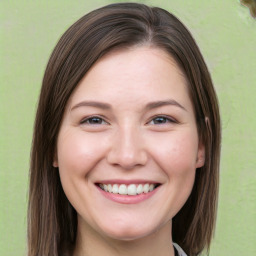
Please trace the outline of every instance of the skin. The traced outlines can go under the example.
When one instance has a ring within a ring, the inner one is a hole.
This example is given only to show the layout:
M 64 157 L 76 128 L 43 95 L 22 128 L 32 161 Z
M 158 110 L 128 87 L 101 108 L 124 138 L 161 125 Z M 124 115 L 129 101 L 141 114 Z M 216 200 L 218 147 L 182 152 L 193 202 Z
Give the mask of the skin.
M 204 165 L 204 146 L 199 142 L 196 123 L 192 103 L 189 96 L 185 77 L 173 59 L 163 50 L 147 46 L 140 46 L 129 49 L 120 50 L 108 53 L 93 66 L 81 81 L 72 95 L 69 101 L 65 111 L 57 142 L 57 152 L 53 165 L 59 167 L 60 177 L 65 194 L 78 213 L 78 229 L 76 245 L 74 255 L 87 255 L 91 256 L 102 255 L 145 255 L 174 256 L 171 233 L 172 219 L 185 203 L 191 192 L 194 182 L 196 169 Z M 153 196 L 139 203 L 133 204 L 121 204 L 105 198 L 94 183 L 108 179 L 133 180 L 151 180 L 161 184 Z M 164 104 L 154 104 L 148 107 L 151 102 L 169 102 Z M 108 103 L 108 107 L 93 103 L 91 101 L 99 103 Z

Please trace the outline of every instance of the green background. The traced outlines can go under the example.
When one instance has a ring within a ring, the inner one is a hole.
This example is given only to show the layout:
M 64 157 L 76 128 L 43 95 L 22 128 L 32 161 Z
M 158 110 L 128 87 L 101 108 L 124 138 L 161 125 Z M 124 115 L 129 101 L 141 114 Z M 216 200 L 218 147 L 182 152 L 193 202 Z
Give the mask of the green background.
M 223 132 L 219 206 L 216 232 L 210 253 L 211 256 L 229 256 L 256 255 L 256 174 L 255 170 L 256 162 L 256 61 L 256 20 L 250 16 L 248 9 L 235 0 L 171 0 L 161 1 L 153 0 L 151 1 L 138 1 L 151 5 L 163 7 L 178 16 L 192 32 L 200 47 L 211 72 L 218 95 L 221 109 Z M 90 10 L 116 1 L 105 0 L 83 1 L 52 1 L 48 0 L 36 1 L 0 1 L 1 19 L 0 46 L 1 52 L 0 69 L 0 188 L 0 255 L 5 256 L 26 255 L 26 217 L 29 158 L 33 123 L 40 86 L 43 74 L 48 58 L 60 35 L 75 21 Z

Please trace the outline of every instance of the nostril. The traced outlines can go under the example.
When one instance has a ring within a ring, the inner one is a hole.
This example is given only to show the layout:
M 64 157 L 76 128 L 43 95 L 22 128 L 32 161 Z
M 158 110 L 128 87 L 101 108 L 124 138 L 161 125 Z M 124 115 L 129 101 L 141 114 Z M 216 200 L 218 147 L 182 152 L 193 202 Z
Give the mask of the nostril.
M 145 165 L 147 162 L 147 157 L 146 152 L 140 151 L 142 152 L 131 152 L 131 149 L 129 153 L 129 149 L 122 149 L 119 151 L 113 151 L 108 154 L 107 159 L 108 163 L 112 165 L 117 167 L 118 166 L 122 167 L 123 169 L 130 170 L 135 168 L 136 167 Z

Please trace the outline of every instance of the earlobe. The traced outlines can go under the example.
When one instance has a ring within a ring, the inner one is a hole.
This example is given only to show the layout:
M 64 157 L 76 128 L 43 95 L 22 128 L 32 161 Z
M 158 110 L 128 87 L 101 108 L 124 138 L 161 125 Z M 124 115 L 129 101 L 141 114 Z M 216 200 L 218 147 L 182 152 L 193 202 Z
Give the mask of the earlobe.
M 59 167 L 58 164 L 57 153 L 55 153 L 54 156 L 52 165 L 54 165 L 52 166 L 56 168 Z
M 200 167 L 204 166 L 205 162 L 205 146 L 201 143 L 200 142 L 198 149 L 197 157 L 196 162 L 196 168 L 200 168 Z
M 53 164 L 53 167 L 57 168 L 58 166 L 58 161 L 56 160 L 54 160 L 52 166 Z

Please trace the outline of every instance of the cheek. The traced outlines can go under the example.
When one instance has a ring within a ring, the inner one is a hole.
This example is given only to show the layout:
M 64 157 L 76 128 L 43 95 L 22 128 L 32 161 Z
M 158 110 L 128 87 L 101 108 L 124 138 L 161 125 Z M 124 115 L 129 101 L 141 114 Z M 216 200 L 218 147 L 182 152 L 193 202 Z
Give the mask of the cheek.
M 60 134 L 58 139 L 57 152 L 58 162 L 60 173 L 66 174 L 71 176 L 76 175 L 82 176 L 86 176 L 90 171 L 97 163 L 101 158 L 104 148 L 98 145 L 96 135 L 91 136 L 87 136 L 82 132 L 65 131 Z
M 192 190 L 194 184 L 196 169 L 196 163 L 197 151 L 198 145 L 197 134 L 192 133 L 188 132 L 188 133 L 175 134 L 175 136 L 169 136 L 166 140 L 162 140 L 162 143 L 158 143 L 158 145 L 155 151 L 154 156 L 155 160 L 165 174 L 167 182 L 166 185 L 168 196 L 166 199 L 166 207 L 170 218 L 174 217 L 180 210 L 187 200 Z
M 198 147 L 198 142 L 197 133 L 189 131 L 184 132 L 170 134 L 163 139 L 158 139 L 158 143 L 154 143 L 155 147 L 153 155 L 154 155 L 155 161 L 160 165 L 167 175 L 186 175 L 196 170 L 196 162 Z
M 99 147 L 99 142 L 97 143 L 96 135 L 91 135 L 89 136 L 82 131 L 74 130 L 76 129 L 65 130 L 63 129 L 60 133 L 58 138 L 57 151 L 57 156 L 59 171 L 60 178 L 63 189 L 69 201 L 73 206 L 76 210 L 76 211 L 82 215 L 83 209 L 81 206 L 81 202 L 85 202 L 84 194 L 90 194 L 90 186 L 88 186 L 88 178 L 91 172 L 97 164 L 102 158 L 104 149 L 104 147 Z M 89 195 L 86 199 L 91 198 Z

